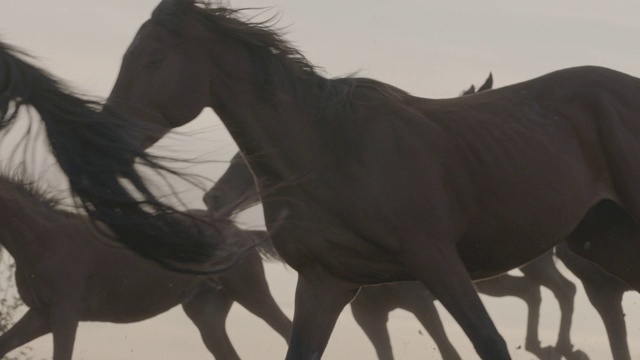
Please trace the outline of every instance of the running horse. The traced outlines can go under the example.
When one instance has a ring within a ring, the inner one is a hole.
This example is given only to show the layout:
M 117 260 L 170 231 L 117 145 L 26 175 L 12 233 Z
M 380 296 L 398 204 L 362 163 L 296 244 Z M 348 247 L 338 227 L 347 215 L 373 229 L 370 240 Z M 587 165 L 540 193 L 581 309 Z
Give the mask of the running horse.
M 29 310 L 16 324 L 0 336 L 0 358 L 10 351 L 42 335 L 52 332 L 54 343 L 54 360 L 71 360 L 78 323 L 82 321 L 129 323 L 148 319 L 181 304 L 185 312 L 197 327 L 207 348 L 218 359 L 239 359 L 225 329 L 225 320 L 233 303 L 237 302 L 264 320 L 288 341 L 291 323 L 275 303 L 265 279 L 261 256 L 255 247 L 237 265 L 223 274 L 212 276 L 197 276 L 170 271 L 149 260 L 144 259 L 125 247 L 116 245 L 106 236 L 95 231 L 86 217 L 61 210 L 55 199 L 23 177 L 0 175 L 0 213 L 3 219 L 0 242 L 15 259 L 17 290 Z M 226 229 L 235 241 L 254 243 L 265 236 L 259 232 L 242 230 L 229 221 Z M 187 212 L 205 222 L 212 216 L 204 210 L 191 210 Z M 269 244 L 261 239 L 260 244 Z
M 498 275 L 532 260 L 566 239 L 570 251 L 595 262 L 636 289 L 640 289 L 640 193 L 635 189 L 640 177 L 640 163 L 635 160 L 640 150 L 640 79 L 608 69 L 588 66 L 558 71 L 533 80 L 466 97 L 436 100 L 421 98 L 377 80 L 355 77 L 327 79 L 271 25 L 243 19 L 241 11 L 187 0 L 163 0 L 139 30 L 127 53 L 107 104 L 119 117 L 166 126 L 165 132 L 189 122 L 205 107 L 212 107 L 231 134 L 255 176 L 261 180 L 259 189 L 267 228 L 278 253 L 298 274 L 293 325 L 287 359 L 320 359 L 341 311 L 355 297 L 361 286 L 418 279 L 440 301 L 467 334 L 481 359 L 510 359 L 507 347 L 478 296 L 471 280 Z M 191 256 L 201 259 L 203 243 L 190 248 L 187 237 L 179 261 L 189 261 Z M 159 240 L 136 248 L 150 257 L 164 245 Z M 154 131 L 143 140 L 148 145 L 163 134 Z
M 573 349 L 570 334 L 576 288 L 574 284 L 563 276 L 554 265 L 552 249 L 520 269 L 524 276 L 514 276 L 507 274 L 476 282 L 476 287 L 480 293 L 495 297 L 514 296 L 524 300 L 528 307 L 527 330 L 524 347 L 528 351 L 543 359 L 588 359 L 587 355 L 582 351 Z M 436 299 L 418 282 L 403 282 L 362 288 L 350 304 L 353 316 L 374 346 L 379 360 L 392 360 L 394 356 L 389 333 L 386 325 L 391 311 L 399 308 L 413 313 L 434 341 L 443 359 L 448 360 L 460 359 L 460 356 L 448 339 L 441 320 L 433 303 Z M 230 217 L 240 211 L 259 203 L 260 197 L 250 169 L 243 160 L 242 155 L 239 151 L 233 157 L 228 168 L 211 189 L 203 195 L 203 200 L 209 210 L 222 216 Z M 560 306 L 561 316 L 558 337 L 555 346 L 542 347 L 539 338 L 538 328 L 542 298 L 540 287 L 544 286 L 552 291 Z M 461 94 L 468 95 L 492 89 L 493 79 L 491 74 L 477 90 L 473 85 Z M 597 266 L 593 266 L 599 274 L 603 272 Z

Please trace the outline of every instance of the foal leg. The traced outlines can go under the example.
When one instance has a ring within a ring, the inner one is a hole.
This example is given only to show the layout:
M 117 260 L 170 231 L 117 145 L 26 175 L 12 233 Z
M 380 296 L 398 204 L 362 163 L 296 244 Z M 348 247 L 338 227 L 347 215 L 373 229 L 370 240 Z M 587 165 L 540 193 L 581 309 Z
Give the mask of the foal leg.
M 39 311 L 33 309 L 29 309 L 12 327 L 0 336 L 0 358 L 2 358 L 9 352 L 33 340 L 50 332 L 49 320 L 45 314 Z
M 454 246 L 441 246 L 433 245 L 427 253 L 419 246 L 414 249 L 408 249 L 404 253 L 404 260 L 414 274 L 443 305 L 458 323 L 467 335 L 482 360 L 506 360 L 511 359 L 507 349 L 506 343 L 495 327 L 478 294 L 465 267 Z
M 588 297 L 591 303 L 598 312 L 602 319 L 607 332 L 613 357 L 614 360 L 631 360 L 627 338 L 626 325 L 622 305 L 622 300 L 624 292 L 630 290 L 629 286 L 611 275 L 595 264 L 585 259 L 570 252 L 566 244 L 562 243 L 556 247 L 556 254 L 563 262 L 581 281 Z
M 581 360 L 588 359 L 587 354 L 579 350 L 573 350 L 573 346 L 570 335 L 576 290 L 576 286 L 561 274 L 554 263 L 552 251 L 549 251 L 534 261 L 520 268 L 524 275 L 541 286 L 545 286 L 553 293 L 559 304 L 561 313 L 560 326 L 556 346 L 556 350 L 568 360 Z
M 358 289 L 337 279 L 326 273 L 306 274 L 299 272 L 295 298 L 295 307 L 292 334 L 286 360 L 319 360 L 322 356 L 337 320 L 344 307 L 354 298 Z
M 213 355 L 217 359 L 240 360 L 229 338 L 225 327 L 226 319 L 233 303 L 233 300 L 223 292 L 210 287 L 202 290 L 189 300 L 182 304 L 183 309 L 188 316 L 197 327 L 201 335 L 202 340 L 207 348 Z

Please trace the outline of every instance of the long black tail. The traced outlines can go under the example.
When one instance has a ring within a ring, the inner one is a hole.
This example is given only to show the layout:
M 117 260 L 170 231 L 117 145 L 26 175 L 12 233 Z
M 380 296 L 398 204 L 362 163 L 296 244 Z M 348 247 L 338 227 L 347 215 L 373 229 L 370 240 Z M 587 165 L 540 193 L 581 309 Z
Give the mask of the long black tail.
M 141 175 L 134 167 L 134 161 L 140 166 L 152 169 L 157 175 L 170 171 L 141 149 L 136 140 L 144 129 L 133 123 L 102 111 L 102 104 L 76 95 L 61 82 L 46 72 L 22 59 L 25 54 L 0 41 L 0 128 L 5 128 L 19 118 L 20 109 L 29 106 L 35 109 L 44 123 L 51 150 L 68 178 L 72 191 L 90 216 L 109 225 L 116 234 L 118 240 L 144 257 L 169 265 L 176 263 L 205 263 L 215 256 L 218 246 L 193 231 L 189 231 L 171 216 L 176 210 L 158 200 L 146 186 Z M 135 197 L 125 188 L 126 183 L 138 193 Z

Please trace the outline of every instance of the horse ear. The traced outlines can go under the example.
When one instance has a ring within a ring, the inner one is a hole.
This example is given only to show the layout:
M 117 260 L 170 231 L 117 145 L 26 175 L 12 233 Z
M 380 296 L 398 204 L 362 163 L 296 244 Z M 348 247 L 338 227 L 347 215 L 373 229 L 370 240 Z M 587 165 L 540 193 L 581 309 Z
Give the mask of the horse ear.
M 172 6 L 183 5 L 191 5 L 195 4 L 195 0 L 162 0 L 162 3 L 166 3 Z
M 470 88 L 462 92 L 462 96 L 474 94 L 476 92 L 475 90 L 475 86 L 473 85 L 471 85 Z
M 187 7 L 195 5 L 195 0 L 162 0 L 158 5 L 153 12 L 153 15 L 168 14 L 174 14 L 179 12 Z
M 480 92 L 492 89 L 493 83 L 493 79 L 491 71 L 487 79 L 483 85 L 479 88 L 477 92 Z

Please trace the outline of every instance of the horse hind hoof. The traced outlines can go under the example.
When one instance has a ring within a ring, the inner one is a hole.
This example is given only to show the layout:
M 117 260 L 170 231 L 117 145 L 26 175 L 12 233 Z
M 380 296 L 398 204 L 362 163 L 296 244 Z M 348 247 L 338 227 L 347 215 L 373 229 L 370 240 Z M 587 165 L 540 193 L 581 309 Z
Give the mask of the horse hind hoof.
M 562 360 L 563 356 L 563 355 L 559 353 L 555 347 L 551 346 L 548 346 L 540 348 L 536 351 L 530 351 L 539 357 L 539 359 L 544 360 Z
M 584 352 L 580 350 L 576 350 L 564 356 L 568 360 L 590 360 L 589 356 Z

